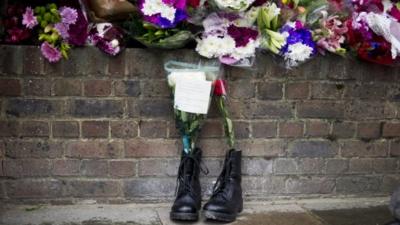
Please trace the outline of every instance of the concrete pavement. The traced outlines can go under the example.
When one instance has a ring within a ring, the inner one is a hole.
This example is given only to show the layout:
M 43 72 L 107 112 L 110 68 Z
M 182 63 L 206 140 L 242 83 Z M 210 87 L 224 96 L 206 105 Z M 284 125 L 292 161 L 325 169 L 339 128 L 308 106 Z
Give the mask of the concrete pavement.
M 387 206 L 389 198 L 357 198 L 355 199 L 331 199 L 291 200 L 268 202 L 249 202 L 245 204 L 245 210 L 233 224 L 238 225 L 252 225 L 257 224 L 274 225 L 382 225 L 392 219 Z M 5 205 L 1 206 L 0 217 L 0 225 L 140 225 L 159 225 L 192 224 L 200 225 L 207 224 L 219 224 L 211 221 L 205 221 L 202 217 L 198 222 L 192 223 L 180 223 L 169 221 L 169 204 L 134 204 L 112 205 L 86 204 L 79 205 L 56 206 L 42 205 L 33 206 L 23 205 Z

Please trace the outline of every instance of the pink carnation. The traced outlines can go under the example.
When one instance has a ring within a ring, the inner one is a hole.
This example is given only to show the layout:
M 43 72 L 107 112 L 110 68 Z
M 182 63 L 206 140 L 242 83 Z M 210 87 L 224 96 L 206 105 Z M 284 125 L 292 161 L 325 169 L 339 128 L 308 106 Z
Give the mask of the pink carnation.
M 48 61 L 52 63 L 54 62 L 58 62 L 61 58 L 62 56 L 60 51 L 56 48 L 51 45 L 47 42 L 43 42 L 41 46 L 41 50 L 42 54 Z
M 31 29 L 35 27 L 38 23 L 37 19 L 34 15 L 34 13 L 31 7 L 27 7 L 25 13 L 24 12 L 23 17 L 22 24 L 24 25 L 28 28 Z

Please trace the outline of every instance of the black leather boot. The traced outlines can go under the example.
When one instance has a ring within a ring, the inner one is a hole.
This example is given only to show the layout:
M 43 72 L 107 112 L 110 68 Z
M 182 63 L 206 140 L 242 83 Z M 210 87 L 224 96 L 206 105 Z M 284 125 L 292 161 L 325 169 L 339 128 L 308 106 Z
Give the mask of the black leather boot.
M 199 216 L 199 211 L 201 207 L 201 189 L 199 179 L 199 175 L 201 168 L 200 164 L 201 160 L 201 150 L 197 148 L 190 154 L 185 154 L 181 157 L 181 161 L 178 172 L 176 198 L 172 207 L 170 214 L 170 218 L 173 220 L 180 220 L 193 221 L 198 220 Z
M 212 195 L 210 199 L 206 205 L 204 205 L 204 216 L 208 219 L 226 222 L 231 222 L 235 220 L 237 216 L 243 209 L 243 201 L 241 183 L 241 151 L 236 151 L 233 149 L 228 152 L 226 156 L 223 169 L 214 186 L 214 190 Z

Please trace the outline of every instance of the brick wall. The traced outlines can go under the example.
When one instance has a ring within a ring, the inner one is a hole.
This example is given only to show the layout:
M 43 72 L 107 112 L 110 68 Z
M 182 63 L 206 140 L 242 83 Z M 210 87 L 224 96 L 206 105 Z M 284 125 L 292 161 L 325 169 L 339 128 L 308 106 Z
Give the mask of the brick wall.
M 0 137 L 0 200 L 15 202 L 50 202 L 56 204 L 66 204 L 92 198 L 100 202 L 113 203 L 137 201 L 165 201 L 173 197 L 180 149 L 180 144 L 174 124 L 169 93 L 162 66 L 163 60 L 172 59 L 195 61 L 199 57 L 191 50 L 160 52 L 141 49 L 128 49 L 116 58 L 109 58 L 93 48 L 76 49 L 71 52 L 71 60 L 53 65 L 44 62 L 37 47 L 23 46 L 0 46 Z M 288 197 L 368 196 L 387 195 L 400 183 L 400 70 L 355 61 L 345 60 L 335 56 L 321 57 L 292 71 L 284 71 L 268 56 L 258 57 L 257 70 L 226 69 L 232 110 L 238 142 L 238 148 L 244 151 L 243 168 L 243 183 L 246 199 L 273 199 Z M 222 125 L 215 110 L 211 110 L 209 119 L 205 125 L 200 143 L 204 151 L 205 161 L 211 173 L 202 177 L 204 194 L 209 194 L 213 182 L 220 171 L 224 153 L 227 149 L 223 135 Z

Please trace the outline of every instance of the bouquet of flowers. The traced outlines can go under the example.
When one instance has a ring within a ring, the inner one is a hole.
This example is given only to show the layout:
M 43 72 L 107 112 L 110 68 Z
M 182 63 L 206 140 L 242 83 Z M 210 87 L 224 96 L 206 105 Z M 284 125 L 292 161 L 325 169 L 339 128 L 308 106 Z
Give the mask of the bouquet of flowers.
M 182 62 L 170 61 L 165 63 L 164 67 L 167 73 L 168 84 L 172 91 L 174 98 L 174 109 L 175 121 L 182 137 L 183 149 L 184 153 L 189 154 L 196 146 L 196 140 L 208 111 L 212 95 L 212 90 L 214 82 L 219 78 L 220 69 L 220 65 L 209 61 L 206 65 L 198 64 L 193 64 Z
M 100 23 L 98 24 L 94 24 L 91 28 L 89 34 L 88 40 L 89 44 L 95 46 L 105 53 L 114 56 L 121 52 L 124 46 L 123 37 L 123 31 L 119 28 L 110 23 Z
M 261 47 L 270 51 L 284 58 L 286 68 L 291 68 L 297 66 L 301 63 L 313 57 L 317 52 L 316 44 L 313 40 L 311 30 L 305 26 L 304 22 L 299 20 L 287 21 L 281 17 L 281 9 L 274 3 L 266 3 L 260 9 L 257 21 L 258 27 L 262 36 Z M 284 26 L 280 26 L 283 22 Z
M 24 8 L 23 6 L 18 4 L 13 4 L 15 5 L 10 5 L 7 7 L 5 15 L 1 22 L 3 26 L 4 37 L 4 41 L 7 43 L 16 44 L 16 43 L 20 43 L 27 40 L 31 38 L 32 34 L 29 29 L 25 27 L 22 23 L 22 16 L 24 12 Z
M 243 22 L 243 17 L 237 14 L 227 13 L 211 13 L 203 22 L 204 30 L 200 38 L 197 39 L 197 44 L 196 51 L 201 55 L 207 58 L 217 58 L 224 64 L 240 66 L 250 66 L 252 63 L 252 59 L 255 57 L 256 49 L 259 45 L 259 32 L 251 26 L 241 26 L 244 24 L 249 25 Z
M 312 32 L 314 40 L 317 44 L 318 50 L 323 56 L 327 51 L 332 53 L 337 54 L 344 56 L 347 51 L 346 34 L 348 31 L 345 21 L 348 16 L 348 11 L 345 6 L 341 1 L 323 0 L 317 0 L 319 1 L 314 1 L 304 4 L 303 17 L 306 24 L 312 28 Z
M 70 27 L 78 22 L 78 13 L 76 9 L 69 7 L 64 7 L 58 8 L 56 4 L 52 3 L 45 6 L 39 6 L 34 9 L 27 7 L 23 16 L 22 24 L 28 29 L 32 29 L 38 26 L 39 34 L 39 41 L 41 41 L 41 51 L 44 57 L 50 62 L 58 62 L 63 57 L 67 59 L 68 57 L 68 52 L 71 47 L 69 43 L 70 37 Z
M 387 0 L 379 1 L 365 1 L 353 0 L 352 2 L 354 11 L 353 12 L 351 18 L 346 21 L 348 31 L 347 35 L 348 41 L 352 48 L 356 51 L 359 58 L 372 62 L 384 65 L 393 65 L 399 61 L 400 47 L 400 5 L 394 1 Z
M 172 49 L 184 47 L 187 43 L 193 39 L 193 35 L 187 28 L 185 23 L 188 18 L 188 15 L 186 11 L 186 1 L 182 0 L 165 1 L 161 0 L 141 0 L 137 4 L 141 15 L 132 14 L 129 20 L 124 23 L 124 26 L 129 36 L 147 47 L 152 48 Z

